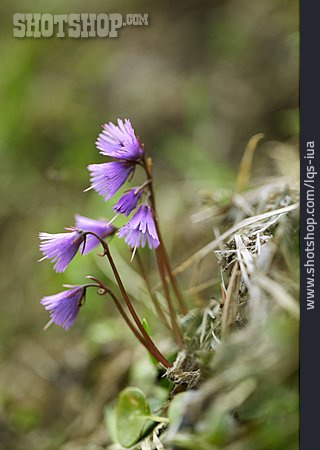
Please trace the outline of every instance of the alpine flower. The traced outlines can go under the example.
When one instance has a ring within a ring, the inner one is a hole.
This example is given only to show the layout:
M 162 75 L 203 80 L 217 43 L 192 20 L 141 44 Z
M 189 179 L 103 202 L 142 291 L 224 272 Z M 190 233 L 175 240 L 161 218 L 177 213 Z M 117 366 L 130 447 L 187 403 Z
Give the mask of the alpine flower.
M 129 216 L 133 209 L 135 209 L 139 200 L 141 196 L 141 192 L 140 190 L 136 188 L 132 188 L 122 196 L 113 208 L 115 212 Z
M 145 247 L 147 241 L 149 249 L 157 248 L 160 244 L 155 225 L 152 213 L 150 206 L 144 204 L 139 207 L 138 211 L 134 214 L 130 221 L 119 230 L 118 235 L 120 238 L 124 238 L 125 242 L 136 251 L 136 247 Z
M 76 214 L 75 217 L 76 228 L 85 232 L 92 232 L 98 235 L 101 239 L 105 239 L 105 238 L 114 234 L 117 229 L 104 220 L 96 220 L 89 218 Z M 85 241 L 81 245 L 80 249 L 82 254 L 87 254 L 95 247 L 99 244 L 99 240 L 94 236 L 90 234 L 86 234 Z
M 39 233 L 40 242 L 40 250 L 44 256 L 40 261 L 45 259 L 49 259 L 55 264 L 54 267 L 55 271 L 59 273 L 64 272 L 66 268 L 76 254 L 80 246 L 85 241 L 85 234 L 81 231 L 76 230 L 65 233 L 51 234 L 42 232 Z
M 116 125 L 111 122 L 107 123 L 103 126 L 103 131 L 99 135 L 96 144 L 97 148 L 99 149 L 101 154 L 118 159 L 129 161 L 138 161 L 143 154 L 143 148 L 136 136 L 133 128 L 129 119 L 125 119 L 124 122 L 119 118 Z
M 96 164 L 92 164 L 88 166 L 88 170 L 90 171 L 91 177 L 90 179 L 92 188 L 107 201 L 114 195 L 125 182 L 133 171 L 134 169 L 134 163 L 118 162 L 110 162 L 108 163 Z
M 67 330 L 73 325 L 79 312 L 81 306 L 82 306 L 85 295 L 85 287 L 81 286 L 76 287 L 72 288 L 54 295 L 44 297 L 40 302 L 50 313 L 51 321 Z

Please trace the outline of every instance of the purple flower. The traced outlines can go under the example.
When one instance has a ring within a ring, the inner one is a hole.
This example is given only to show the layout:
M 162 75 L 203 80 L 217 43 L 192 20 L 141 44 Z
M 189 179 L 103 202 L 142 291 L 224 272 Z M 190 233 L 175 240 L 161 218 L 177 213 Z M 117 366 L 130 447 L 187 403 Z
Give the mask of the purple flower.
M 115 212 L 123 214 L 127 216 L 131 213 L 133 209 L 135 209 L 139 200 L 141 196 L 141 192 L 140 190 L 136 188 L 132 188 L 122 196 L 113 208 Z
M 75 217 L 76 227 L 85 232 L 88 231 L 93 232 L 98 235 L 101 239 L 105 239 L 107 237 L 112 235 L 116 230 L 116 228 L 108 223 L 107 221 L 103 220 L 96 220 L 82 216 L 77 214 Z M 84 255 L 88 253 L 95 247 L 99 244 L 99 240 L 94 236 L 89 234 L 85 236 L 85 241 L 81 245 L 81 251 Z
M 111 162 L 107 163 L 97 164 L 92 164 L 88 166 L 88 170 L 90 171 L 91 175 L 90 179 L 91 183 L 91 187 L 99 194 L 105 198 L 105 201 L 109 200 L 118 190 L 125 182 L 134 169 L 134 165 L 129 163 L 121 162 Z
M 83 300 L 85 296 L 85 288 L 82 286 L 78 286 L 54 295 L 44 297 L 40 303 L 44 306 L 46 310 L 50 311 L 50 315 L 52 322 L 68 330 L 74 323 L 76 318 L 83 303 Z
M 103 131 L 99 135 L 96 144 L 97 148 L 99 149 L 101 154 L 118 159 L 133 161 L 139 160 L 143 154 L 143 149 L 135 134 L 134 130 L 129 119 L 125 119 L 125 121 L 118 119 L 118 125 L 114 125 L 112 122 L 106 123 L 103 127 Z
M 64 272 L 66 268 L 76 254 L 78 250 L 81 243 L 83 243 L 85 237 L 82 231 L 75 230 L 71 232 L 65 233 L 52 234 L 46 233 L 39 233 L 39 237 L 41 241 L 40 246 L 40 251 L 44 254 L 44 258 L 39 261 L 46 259 L 51 259 L 52 263 L 55 263 L 54 268 L 57 273 Z
M 150 249 L 157 248 L 160 244 L 157 233 L 151 209 L 148 205 L 142 204 L 138 210 L 127 224 L 119 230 L 118 235 L 119 237 L 124 238 L 126 243 L 135 250 L 138 246 L 144 247 L 147 241 Z

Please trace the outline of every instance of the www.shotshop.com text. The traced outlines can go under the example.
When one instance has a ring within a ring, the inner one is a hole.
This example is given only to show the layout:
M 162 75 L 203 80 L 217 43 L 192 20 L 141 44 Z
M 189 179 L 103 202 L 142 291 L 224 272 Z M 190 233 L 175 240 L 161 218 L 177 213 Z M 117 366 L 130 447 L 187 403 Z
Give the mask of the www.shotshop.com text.
M 306 225 L 305 234 L 303 237 L 304 243 L 304 248 L 306 260 L 303 268 L 306 272 L 307 277 L 306 278 L 307 310 L 313 310 L 315 307 L 314 298 L 315 300 L 315 289 L 314 285 L 315 275 L 315 229 L 317 225 L 315 218 L 315 179 L 317 174 L 314 163 L 315 147 L 315 141 L 308 141 L 306 147 L 306 154 L 303 158 L 307 161 L 305 176 L 303 183 L 306 189 L 305 194 L 305 198 L 302 199 L 302 205 L 305 209 L 306 215 Z

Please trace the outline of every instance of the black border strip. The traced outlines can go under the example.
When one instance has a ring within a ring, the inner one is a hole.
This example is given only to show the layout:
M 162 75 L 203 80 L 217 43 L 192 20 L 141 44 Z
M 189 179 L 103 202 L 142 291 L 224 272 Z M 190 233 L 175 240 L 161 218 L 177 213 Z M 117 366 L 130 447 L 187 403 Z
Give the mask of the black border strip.
M 320 448 L 320 305 L 319 290 L 320 280 L 316 275 L 320 262 L 320 243 L 318 231 L 320 224 L 320 208 L 317 204 L 318 193 L 317 180 L 320 175 L 319 157 L 320 147 L 320 4 L 314 0 L 300 0 L 300 29 L 301 33 L 300 56 L 300 122 L 301 126 L 300 137 L 301 164 L 300 168 L 301 180 L 300 250 L 301 254 L 300 289 L 301 315 L 300 342 L 300 449 L 305 450 Z M 313 295 L 312 299 L 312 280 L 314 280 Z

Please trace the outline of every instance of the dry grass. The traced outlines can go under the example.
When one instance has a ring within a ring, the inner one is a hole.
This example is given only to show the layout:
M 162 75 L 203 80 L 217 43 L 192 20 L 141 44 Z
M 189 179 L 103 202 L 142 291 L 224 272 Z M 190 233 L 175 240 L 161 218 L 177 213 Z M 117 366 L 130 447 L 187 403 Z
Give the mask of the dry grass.
M 179 355 L 175 368 L 176 383 L 192 387 L 196 368 L 200 366 L 201 374 L 197 388 L 178 395 L 172 400 L 172 410 L 179 411 L 167 430 L 161 429 L 155 437 L 150 436 L 143 445 L 143 449 L 162 448 L 200 449 L 252 450 L 298 449 L 298 340 L 299 318 L 298 285 L 298 179 L 281 176 L 263 182 L 254 189 L 246 189 L 249 178 L 249 173 L 239 173 L 237 186 L 242 188 L 231 195 L 227 208 L 216 202 L 197 214 L 196 220 L 212 220 L 218 236 L 177 267 L 175 273 L 179 275 L 191 266 L 196 266 L 214 251 L 219 263 L 220 275 L 189 289 L 188 295 L 204 292 L 220 278 L 220 290 L 205 308 L 193 310 L 181 321 L 187 338 L 189 355 Z M 246 164 L 241 165 L 241 171 L 251 171 L 247 153 L 245 153 Z M 190 360 L 197 361 L 197 366 L 190 366 Z M 248 148 L 253 152 L 251 139 Z

